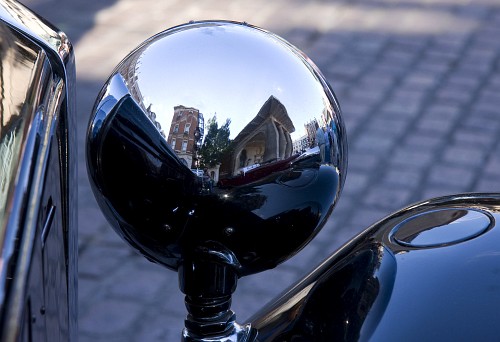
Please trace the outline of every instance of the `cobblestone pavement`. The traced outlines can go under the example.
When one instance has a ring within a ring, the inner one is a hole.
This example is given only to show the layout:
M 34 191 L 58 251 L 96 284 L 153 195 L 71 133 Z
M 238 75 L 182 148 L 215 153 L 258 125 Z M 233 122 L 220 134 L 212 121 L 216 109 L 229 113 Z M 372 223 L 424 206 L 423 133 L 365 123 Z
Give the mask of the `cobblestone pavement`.
M 225 19 L 244 21 L 276 32 L 306 52 L 325 74 L 336 93 L 343 111 L 349 140 L 349 169 L 343 196 L 332 217 L 317 237 L 300 253 L 275 269 L 241 279 L 232 303 L 241 323 L 260 307 L 339 247 L 346 240 L 393 211 L 429 197 L 468 191 L 499 191 L 500 184 L 500 1 L 462 0 L 284 1 L 232 1 L 128 0 L 91 2 L 87 1 L 25 0 L 32 7 L 66 32 L 75 45 L 78 74 L 79 154 L 79 315 L 80 341 L 178 341 L 185 314 L 183 298 L 178 288 L 177 275 L 145 260 L 123 243 L 109 227 L 96 205 L 88 183 L 84 161 L 84 134 L 93 101 L 104 80 L 121 58 L 141 41 L 159 31 L 190 20 Z

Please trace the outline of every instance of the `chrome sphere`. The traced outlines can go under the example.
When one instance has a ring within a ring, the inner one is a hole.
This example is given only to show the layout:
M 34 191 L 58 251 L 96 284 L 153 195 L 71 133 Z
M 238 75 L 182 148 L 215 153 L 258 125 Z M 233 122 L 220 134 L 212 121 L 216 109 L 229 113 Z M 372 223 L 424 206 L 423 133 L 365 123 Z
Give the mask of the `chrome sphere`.
M 240 276 L 274 267 L 303 248 L 325 223 L 339 197 L 344 181 L 347 163 L 345 132 L 338 104 L 330 87 L 316 66 L 298 49 L 272 33 L 245 23 L 222 21 L 206 21 L 186 24 L 172 28 L 150 38 L 133 51 L 117 66 L 97 98 L 87 135 L 87 157 L 89 176 L 97 200 L 114 229 L 131 245 L 151 260 L 176 270 L 184 259 L 199 253 L 210 255 L 219 262 L 231 264 Z

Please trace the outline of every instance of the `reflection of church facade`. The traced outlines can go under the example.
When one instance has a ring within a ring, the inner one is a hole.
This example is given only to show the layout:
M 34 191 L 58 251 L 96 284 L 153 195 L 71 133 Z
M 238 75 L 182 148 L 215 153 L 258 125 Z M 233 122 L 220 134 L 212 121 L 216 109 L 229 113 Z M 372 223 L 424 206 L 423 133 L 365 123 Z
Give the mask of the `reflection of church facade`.
M 174 113 L 167 137 L 167 142 L 176 153 L 179 158 L 184 160 L 189 168 L 194 168 L 198 167 L 196 157 L 197 144 L 201 143 L 203 135 L 204 120 L 203 115 L 198 109 L 190 107 L 186 107 L 182 105 L 174 106 Z
M 282 160 L 291 156 L 293 152 L 293 147 L 291 135 L 295 130 L 293 123 L 288 115 L 286 109 L 280 101 L 271 95 L 261 108 L 256 116 L 236 137 L 232 142 L 231 147 L 231 152 L 224 159 L 220 169 L 220 177 L 229 177 L 249 170 L 253 166 Z

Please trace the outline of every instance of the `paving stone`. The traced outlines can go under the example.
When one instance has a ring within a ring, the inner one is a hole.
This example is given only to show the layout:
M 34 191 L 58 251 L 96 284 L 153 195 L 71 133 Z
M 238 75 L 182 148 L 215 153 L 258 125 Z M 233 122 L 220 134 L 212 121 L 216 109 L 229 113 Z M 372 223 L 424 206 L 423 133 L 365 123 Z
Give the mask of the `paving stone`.
M 176 341 L 180 341 L 184 324 L 183 319 L 182 320 L 166 322 L 164 315 L 157 314 L 155 315 L 146 315 L 143 320 L 144 324 L 138 327 L 136 331 L 134 331 L 134 337 L 133 341 L 139 342 L 144 341 L 153 342 Z M 132 341 L 130 338 L 129 341 Z
M 424 56 L 424 57 L 419 58 L 418 63 L 414 69 L 433 73 L 437 76 L 441 76 L 449 72 L 449 70 L 453 67 L 453 63 L 446 59 L 439 58 L 435 57 Z
M 500 76 L 498 73 L 494 73 L 490 75 L 489 75 L 487 83 L 488 85 L 489 86 L 494 89 L 497 90 L 500 88 Z M 497 58 L 498 60 L 498 57 Z
M 322 229 L 313 241 L 306 246 L 296 255 L 291 258 L 287 263 L 288 265 L 293 266 L 290 270 L 298 275 L 296 280 L 300 279 L 314 267 L 318 265 L 340 246 L 341 242 L 329 244 L 327 247 L 321 241 L 327 239 L 331 241 L 332 239 L 331 235 L 337 235 L 338 230 L 331 226 L 329 226 Z
M 363 206 L 364 209 L 361 211 L 357 210 L 353 212 L 348 224 L 353 230 L 358 231 L 362 230 L 369 227 L 371 225 L 380 220 L 389 214 L 388 210 Z
M 349 173 L 346 182 L 344 191 L 344 195 L 358 195 L 366 189 L 369 184 L 369 175 L 365 172 L 361 172 L 353 171 Z
M 375 168 L 379 165 L 381 160 L 381 156 L 377 155 L 367 152 L 362 151 L 358 151 L 353 148 L 350 150 L 354 153 L 350 153 L 349 158 L 349 167 L 350 169 L 349 174 L 358 170 L 366 172 Z
M 455 124 L 454 120 L 451 120 L 447 117 L 440 116 L 438 117 L 428 114 L 426 114 L 420 119 L 417 125 L 418 129 L 426 131 L 438 135 L 445 135 L 452 131 Z
M 125 336 L 132 323 L 138 319 L 142 313 L 140 305 L 136 302 L 112 299 L 107 298 L 97 301 L 86 314 L 79 318 L 79 328 L 82 333 L 86 333 L 92 335 L 106 335 L 111 337 L 118 334 Z
M 463 145 L 466 144 L 472 147 L 486 148 L 487 149 L 492 147 L 494 143 L 498 138 L 498 136 L 492 132 L 486 132 L 476 129 L 464 129 L 459 128 L 453 133 L 452 141 Z
M 465 32 L 455 32 L 451 33 L 439 35 L 432 37 L 432 42 L 428 45 L 432 48 L 436 47 L 442 50 L 448 51 L 452 51 L 456 53 L 460 53 L 463 50 L 470 39 L 470 34 Z
M 454 86 L 461 86 L 465 89 L 470 90 L 476 90 L 482 81 L 483 81 L 481 75 L 476 75 L 469 73 L 460 73 L 456 71 L 450 74 L 449 74 L 446 80 L 447 84 Z
M 467 104 L 471 101 L 473 94 L 469 91 L 464 91 L 463 87 L 459 86 L 454 86 L 448 85 L 438 90 L 436 94 L 436 98 L 440 101 L 444 103 L 456 104 L 462 106 Z
M 485 88 L 479 93 L 475 100 L 481 103 L 486 106 L 496 107 L 500 106 L 500 100 L 498 97 L 498 93 L 495 88 L 495 90 L 491 90 L 487 88 Z
M 383 154 L 389 152 L 392 147 L 394 143 L 395 137 L 388 136 L 381 132 L 377 132 L 371 131 L 358 138 L 354 145 L 357 150 L 366 151 Z
M 482 192 L 493 193 L 493 192 L 497 193 L 500 192 L 500 178 L 498 177 L 491 178 L 485 177 L 481 177 L 483 178 L 479 179 L 478 183 L 475 187 L 475 191 Z
M 411 168 L 391 168 L 384 174 L 382 182 L 386 187 L 391 188 L 414 189 L 418 187 L 421 183 L 422 175 L 418 170 Z
M 495 176 L 500 176 L 500 155 L 497 153 L 493 153 L 485 165 L 484 170 L 485 173 Z
M 326 68 L 327 73 L 334 78 L 338 78 L 346 80 L 351 80 L 356 78 L 360 75 L 364 68 L 363 64 L 344 61 L 340 61 L 339 63 L 335 63 Z
M 395 166 L 412 167 L 416 169 L 423 170 L 427 168 L 434 160 L 434 151 L 430 150 L 416 149 L 409 147 L 403 147 L 398 148 L 394 151 L 393 156 L 389 162 Z
M 414 117 L 418 115 L 422 107 L 422 103 L 419 101 L 408 102 L 403 98 L 398 98 L 390 97 L 382 104 L 379 110 L 383 112 L 391 112 L 397 115 L 404 115 L 410 117 Z
M 475 176 L 474 171 L 467 167 L 445 165 L 443 164 L 436 164 L 431 168 L 428 180 L 430 184 L 442 185 L 452 187 L 461 192 L 470 189 Z
M 454 121 L 460 116 L 462 108 L 458 104 L 453 104 L 436 101 L 430 105 L 426 110 L 426 115 L 431 116 L 438 117 L 452 121 Z
M 442 160 L 451 164 L 454 164 L 472 167 L 480 167 L 484 162 L 485 157 L 485 153 L 484 149 L 470 147 L 468 146 L 452 145 L 448 146 L 444 152 Z
M 109 288 L 109 294 L 116 297 L 129 299 L 140 298 L 145 301 L 149 302 L 157 296 L 161 292 L 178 291 L 178 283 L 170 284 L 166 281 L 171 277 L 167 277 L 166 274 L 172 272 L 158 265 L 153 265 L 158 269 L 147 268 L 145 267 L 146 263 L 142 262 L 131 267 L 130 267 L 113 277 L 114 281 Z
M 430 72 L 416 71 L 407 75 L 403 81 L 403 85 L 406 87 L 420 89 L 430 89 L 435 87 L 438 83 L 440 79 L 436 74 Z
M 359 84 L 367 87 L 371 87 L 377 89 L 391 89 L 395 82 L 395 77 L 389 74 L 380 72 L 374 72 L 370 70 L 366 70 L 361 76 L 360 81 L 359 79 Z
M 466 117 L 461 123 L 461 127 L 463 127 L 471 129 L 475 129 L 479 130 L 483 132 L 483 134 L 488 133 L 493 133 L 497 132 L 500 126 L 500 122 L 494 118 L 491 117 L 490 114 L 494 114 L 494 112 L 485 111 L 481 112 L 475 111 L 473 110 L 471 114 Z M 483 106 L 481 109 L 485 109 Z
M 443 137 L 438 136 L 429 134 L 430 133 L 426 131 L 421 129 L 411 129 L 405 137 L 404 145 L 410 149 L 420 150 L 427 151 L 431 151 L 435 149 L 439 149 L 446 141 Z
M 104 221 L 104 217 L 102 217 L 102 213 L 98 207 L 94 205 L 90 206 L 86 206 L 80 205 L 79 207 L 78 220 L 80 229 L 79 230 L 79 234 L 80 238 L 85 239 L 91 239 L 102 231 L 102 226 L 100 222 Z M 89 217 L 95 218 L 99 218 L 98 220 L 94 220 L 94 224 L 89 224 Z
M 400 187 L 378 185 L 371 188 L 364 201 L 364 203 L 373 207 L 376 208 L 384 209 L 388 212 L 394 211 L 408 204 L 411 194 L 411 190 Z
M 392 47 L 400 50 L 404 50 L 412 52 L 416 54 L 421 52 L 428 46 L 430 38 L 426 35 L 416 35 L 410 38 L 408 36 L 400 35 L 394 35 L 390 36 L 389 43 Z
M 83 249 L 79 254 L 79 274 L 91 277 L 107 277 L 117 266 L 122 264 L 124 258 L 125 258 L 132 253 L 125 248 L 104 246 L 92 246 L 92 248 Z
M 430 199 L 438 197 L 467 192 L 467 191 L 462 188 L 463 189 L 458 189 L 457 187 L 453 186 L 437 186 L 434 184 L 430 185 L 426 185 L 422 187 L 420 196 L 418 198 L 419 201 L 424 200 Z
M 295 269 L 287 269 L 284 264 L 274 269 L 249 276 L 241 278 L 238 283 L 238 286 L 234 294 L 233 299 L 232 308 L 243 323 L 249 317 L 275 297 L 279 295 L 283 291 L 300 279 L 302 272 Z

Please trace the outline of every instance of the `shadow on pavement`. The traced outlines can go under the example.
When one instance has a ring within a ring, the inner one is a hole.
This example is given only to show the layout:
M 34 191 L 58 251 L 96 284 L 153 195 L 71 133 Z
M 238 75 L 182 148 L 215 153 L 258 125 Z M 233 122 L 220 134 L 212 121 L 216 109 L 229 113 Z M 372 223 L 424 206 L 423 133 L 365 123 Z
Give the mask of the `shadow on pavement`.
M 69 37 L 74 46 L 82 36 L 95 25 L 95 15 L 100 11 L 115 4 L 117 0 L 101 0 L 97 1 L 77 0 L 66 1 L 54 0 L 24 0 L 20 2 L 50 22 L 64 32 Z

